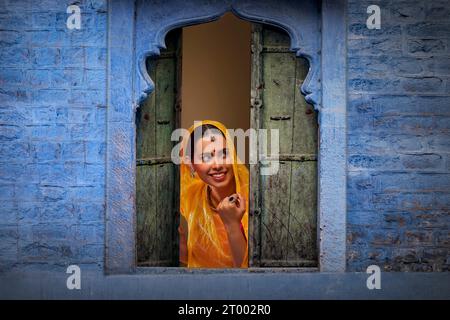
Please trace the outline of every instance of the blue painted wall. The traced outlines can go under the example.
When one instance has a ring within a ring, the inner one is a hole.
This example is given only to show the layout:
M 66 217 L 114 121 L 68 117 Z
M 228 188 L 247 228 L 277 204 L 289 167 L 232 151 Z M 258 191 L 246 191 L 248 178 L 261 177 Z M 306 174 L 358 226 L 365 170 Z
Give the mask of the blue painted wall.
M 0 208 L 0 270 L 61 269 L 72 263 L 81 263 L 85 268 L 103 270 L 104 237 L 106 104 L 107 1 L 81 1 L 82 21 L 82 30 L 67 30 L 66 25 L 66 8 L 74 1 L 17 1 L 1 0 L 0 5 Z
M 68 30 L 65 25 L 67 7 L 72 1 L 24 1 L 2 0 L 0 6 L 0 271 L 63 270 L 72 262 L 94 271 L 103 271 L 104 251 L 106 104 L 107 1 L 79 1 L 82 12 L 82 30 Z M 450 6 L 448 1 L 352 1 L 348 5 L 348 118 L 347 267 L 349 271 L 363 271 L 369 264 L 378 264 L 386 270 L 449 271 L 450 145 Z M 368 4 L 379 4 L 382 10 L 382 30 L 368 30 L 365 26 Z
M 370 264 L 384 265 L 384 270 L 401 271 L 448 271 L 450 264 L 450 105 L 450 1 L 350 1 L 348 7 L 348 160 L 347 266 L 349 271 L 363 270 Z M 382 17 L 380 30 L 368 30 L 365 25 L 366 8 L 370 4 L 380 4 Z

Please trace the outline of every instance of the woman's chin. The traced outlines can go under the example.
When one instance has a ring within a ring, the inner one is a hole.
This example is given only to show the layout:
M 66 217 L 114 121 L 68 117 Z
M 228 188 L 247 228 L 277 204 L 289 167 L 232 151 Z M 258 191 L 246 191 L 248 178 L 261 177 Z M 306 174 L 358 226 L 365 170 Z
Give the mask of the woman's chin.
M 208 180 L 208 184 L 213 187 L 218 188 L 223 188 L 228 186 L 232 179 L 231 179 L 227 176 L 226 178 L 221 181 L 217 181 L 217 180 L 213 178 L 209 178 Z
M 211 187 L 218 188 L 222 188 L 226 186 L 227 186 L 228 182 L 225 180 L 221 182 L 218 182 L 212 179 L 209 179 L 208 183 Z

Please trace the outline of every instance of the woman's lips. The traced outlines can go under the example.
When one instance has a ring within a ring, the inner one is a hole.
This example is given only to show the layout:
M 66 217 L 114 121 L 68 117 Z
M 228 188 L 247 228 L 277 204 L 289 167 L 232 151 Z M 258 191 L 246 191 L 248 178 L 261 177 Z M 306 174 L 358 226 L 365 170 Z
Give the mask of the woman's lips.
M 218 173 L 210 174 L 210 175 L 215 181 L 220 182 L 224 181 L 226 177 L 226 172 L 222 172 Z

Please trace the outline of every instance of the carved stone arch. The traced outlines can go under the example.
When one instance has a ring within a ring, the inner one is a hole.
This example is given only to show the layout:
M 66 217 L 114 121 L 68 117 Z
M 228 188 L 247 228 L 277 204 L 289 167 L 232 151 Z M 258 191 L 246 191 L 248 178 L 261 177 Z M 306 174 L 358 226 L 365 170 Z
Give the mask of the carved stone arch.
M 145 61 L 149 56 L 158 56 L 161 49 L 165 48 L 165 37 L 169 31 L 178 28 L 215 21 L 227 12 L 231 12 L 240 18 L 248 21 L 276 26 L 287 32 L 291 40 L 291 49 L 297 56 L 306 58 L 309 63 L 310 69 L 306 78 L 301 87 L 301 91 L 305 96 L 306 101 L 314 106 L 316 110 L 320 110 L 320 28 L 319 24 L 320 10 L 320 3 L 315 1 L 302 1 L 280 0 L 275 2 L 271 0 L 256 1 L 252 0 L 229 0 L 212 2 L 203 0 L 195 1 L 167 1 L 158 4 L 158 8 L 150 1 L 137 1 L 136 10 L 136 59 L 135 63 L 137 67 L 136 76 L 138 87 L 134 101 L 135 108 L 154 90 L 154 84 L 147 72 Z M 152 31 L 139 33 L 140 30 Z
M 154 90 L 154 84 L 147 72 L 145 63 L 148 56 L 159 56 L 161 48 L 165 48 L 164 40 L 167 33 L 176 28 L 213 21 L 230 11 L 240 18 L 253 22 L 273 25 L 286 31 L 291 39 L 291 48 L 297 56 L 306 58 L 309 62 L 310 69 L 301 89 L 307 101 L 319 111 L 319 160 L 318 181 L 319 266 L 321 271 L 345 271 L 346 259 L 345 227 L 346 205 L 346 65 L 346 0 L 189 0 L 109 0 L 108 5 L 108 55 L 106 183 L 106 223 L 105 268 L 107 273 L 128 273 L 136 271 L 135 177 L 136 173 L 135 118 L 136 109 L 146 96 Z

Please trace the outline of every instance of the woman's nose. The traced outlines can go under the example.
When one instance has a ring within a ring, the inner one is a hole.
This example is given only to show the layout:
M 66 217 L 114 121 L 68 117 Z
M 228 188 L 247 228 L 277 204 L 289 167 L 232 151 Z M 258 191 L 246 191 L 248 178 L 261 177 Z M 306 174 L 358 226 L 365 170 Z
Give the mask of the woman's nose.
M 214 167 L 212 168 L 221 169 L 223 165 L 223 159 L 216 154 L 215 156 L 214 154 L 213 161 L 212 165 Z

